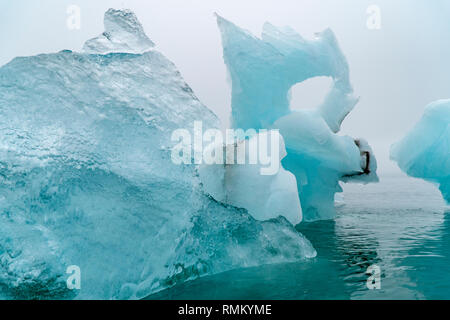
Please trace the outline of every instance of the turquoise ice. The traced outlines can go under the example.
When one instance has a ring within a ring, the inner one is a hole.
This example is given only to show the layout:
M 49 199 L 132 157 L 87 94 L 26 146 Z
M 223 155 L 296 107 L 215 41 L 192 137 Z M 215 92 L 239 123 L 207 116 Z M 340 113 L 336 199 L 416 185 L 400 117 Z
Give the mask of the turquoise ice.
M 0 222 L 0 298 L 57 298 L 136 299 L 186 280 L 235 268 L 282 262 L 296 261 L 315 256 L 313 246 L 282 216 L 265 221 L 258 221 L 246 210 L 217 201 L 205 192 L 199 179 L 197 165 L 174 165 L 171 160 L 171 133 L 178 128 L 192 128 L 194 121 L 202 121 L 204 128 L 219 128 L 217 116 L 198 100 L 173 63 L 156 50 L 154 44 L 145 34 L 135 15 L 130 11 L 109 9 L 105 16 L 105 33 L 85 43 L 83 52 L 62 51 L 58 53 L 16 58 L 0 68 Z M 81 268 L 81 290 L 68 290 L 66 268 L 75 264 Z
M 408 134 L 399 142 L 393 145 L 391 149 L 391 159 L 397 162 L 399 167 L 410 176 L 420 178 L 438 184 L 441 192 L 445 200 L 450 204 L 450 100 L 441 100 L 430 104 L 425 109 L 424 114 L 420 120 Z
M 278 28 L 266 22 L 260 39 L 225 19 L 217 15 L 217 20 L 222 36 L 224 61 L 228 68 L 232 83 L 232 124 L 233 128 L 251 129 L 271 128 L 280 130 L 285 142 L 287 154 L 282 163 L 284 167 L 295 175 L 302 208 L 304 220 L 308 221 L 333 218 L 335 214 L 334 202 L 335 194 L 342 191 L 339 181 L 364 183 L 378 181 L 376 173 L 376 160 L 370 147 L 365 140 L 338 135 L 342 121 L 351 111 L 359 100 L 354 94 L 349 78 L 349 70 L 347 62 L 339 47 L 333 32 L 328 29 L 318 34 L 315 40 L 306 40 L 289 27 Z M 315 109 L 294 111 L 289 108 L 290 87 L 307 79 L 320 76 L 332 77 L 333 83 L 322 104 Z

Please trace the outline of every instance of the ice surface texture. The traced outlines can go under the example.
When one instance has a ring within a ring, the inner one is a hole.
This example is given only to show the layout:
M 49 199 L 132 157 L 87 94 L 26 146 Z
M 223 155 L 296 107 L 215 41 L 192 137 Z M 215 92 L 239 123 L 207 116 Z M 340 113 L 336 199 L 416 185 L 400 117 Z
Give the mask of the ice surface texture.
M 154 43 L 148 38 L 134 13 L 128 10 L 121 10 L 109 9 L 105 15 L 104 23 L 105 31 L 97 37 L 85 42 L 83 49 L 84 52 L 89 53 L 101 53 L 105 54 L 111 52 L 136 53 L 142 53 L 149 50 L 154 47 Z
M 409 175 L 415 177 L 439 184 L 439 188 L 447 203 L 450 203 L 450 100 L 440 100 L 427 106 L 421 119 L 409 133 L 399 142 L 393 145 L 391 149 L 391 159 L 397 162 L 400 168 Z
M 261 175 L 261 165 L 245 164 L 240 165 L 236 164 L 232 165 L 201 165 L 199 169 L 199 176 L 205 191 L 219 201 L 239 207 L 246 208 L 253 217 L 259 220 L 266 220 L 276 218 L 281 215 L 294 225 L 299 224 L 302 220 L 302 212 L 300 204 L 295 176 L 291 173 L 287 171 L 278 163 L 279 168 L 277 173 L 272 175 Z M 241 140 L 235 143 L 225 146 L 221 144 L 210 146 L 218 150 L 224 147 L 227 154 L 239 153 L 239 148 L 245 149 L 247 160 L 249 157 L 249 145 L 258 141 L 254 141 L 264 135 L 266 139 L 271 134 L 257 134 L 246 140 Z M 279 160 L 283 159 L 286 155 L 286 152 L 283 139 L 279 133 L 275 137 L 280 140 Z
M 263 222 L 255 220 L 247 211 L 217 201 L 203 191 L 196 165 L 173 165 L 170 154 L 172 130 L 179 128 L 191 128 L 195 120 L 201 120 L 205 128 L 218 128 L 218 118 L 197 99 L 174 65 L 153 47 L 133 13 L 128 11 L 108 10 L 105 16 L 106 33 L 86 43 L 83 54 L 69 51 L 15 59 L 0 69 L 0 245 L 0 296 L 10 298 L 141 298 L 153 292 L 187 279 L 240 267 L 302 259 L 316 254 L 310 243 L 284 218 L 280 217 Z M 81 290 L 69 290 L 66 286 L 66 267 L 77 264 L 81 270 Z
M 377 181 L 376 170 L 376 160 L 368 144 L 362 140 L 357 141 L 347 136 L 337 135 L 343 120 L 354 107 L 358 100 L 354 95 L 349 79 L 349 70 L 347 62 L 339 47 L 333 32 L 328 29 L 317 35 L 316 39 L 309 41 L 304 39 L 291 28 L 278 28 L 268 23 L 264 25 L 261 38 L 256 37 L 225 19 L 217 15 L 218 23 L 222 36 L 224 59 L 229 71 L 232 82 L 232 124 L 234 128 L 250 129 L 270 128 L 279 129 L 285 141 L 287 154 L 283 161 L 284 168 L 295 174 L 304 218 L 308 221 L 331 218 L 335 215 L 334 202 L 335 193 L 341 191 L 339 180 L 348 182 L 352 181 L 365 182 Z M 295 111 L 289 109 L 290 88 L 295 84 L 316 76 L 327 76 L 333 78 L 333 85 L 322 104 L 315 109 Z

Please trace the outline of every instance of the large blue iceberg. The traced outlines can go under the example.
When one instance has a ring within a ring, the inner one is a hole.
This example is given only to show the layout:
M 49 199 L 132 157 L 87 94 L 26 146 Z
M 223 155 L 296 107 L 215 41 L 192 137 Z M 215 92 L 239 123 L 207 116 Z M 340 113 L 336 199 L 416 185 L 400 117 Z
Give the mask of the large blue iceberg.
M 282 163 L 284 168 L 295 175 L 303 213 L 304 220 L 309 221 L 333 218 L 335 214 L 334 200 L 336 192 L 341 192 L 340 181 L 365 183 L 378 181 L 376 173 L 376 160 L 370 147 L 365 140 L 338 135 L 342 122 L 358 101 L 354 94 L 349 79 L 349 70 L 347 62 L 339 47 L 333 32 L 328 29 L 319 34 L 315 40 L 306 40 L 289 27 L 278 28 L 266 22 L 260 39 L 225 19 L 217 15 L 218 24 L 222 35 L 224 60 L 228 68 L 232 83 L 232 127 L 246 129 L 279 129 L 285 141 L 287 154 Z M 294 111 L 290 109 L 290 90 L 292 86 L 305 80 L 319 75 L 333 78 L 333 84 L 322 104 L 315 109 Z
M 219 128 L 219 122 L 216 116 L 198 100 L 172 63 L 154 48 L 154 44 L 145 34 L 135 15 L 130 11 L 109 9 L 105 15 L 105 33 L 85 43 L 83 52 L 62 51 L 58 53 L 16 58 L 0 68 L 0 256 L 0 298 L 100 298 L 142 298 L 153 292 L 195 277 L 242 267 L 298 260 L 315 256 L 316 252 L 310 244 L 283 215 L 283 207 L 279 215 L 257 216 L 256 208 L 239 208 L 215 198 L 205 191 L 197 165 L 176 165 L 171 160 L 172 132 L 179 128 L 192 128 L 194 121 L 202 121 L 204 128 Z M 355 157 L 351 167 L 358 171 L 359 151 L 350 138 L 341 141 L 330 133 L 326 141 L 337 148 L 346 144 Z M 81 271 L 81 290 L 72 290 L 66 286 L 67 266 L 77 265 Z M 282 197 L 285 191 L 279 182 L 267 181 Z M 268 207 L 276 209 L 280 202 L 275 199 Z M 235 198 L 234 204 L 245 204 L 249 201 Z M 284 173 L 282 178 L 293 183 L 289 173 Z M 286 215 L 287 219 L 300 220 L 301 216 Z
M 399 167 L 406 173 L 411 176 L 424 179 L 437 184 L 445 200 L 450 204 L 450 100 L 440 100 L 427 106 L 421 119 L 415 126 L 402 140 L 391 147 L 391 159 L 397 162 Z

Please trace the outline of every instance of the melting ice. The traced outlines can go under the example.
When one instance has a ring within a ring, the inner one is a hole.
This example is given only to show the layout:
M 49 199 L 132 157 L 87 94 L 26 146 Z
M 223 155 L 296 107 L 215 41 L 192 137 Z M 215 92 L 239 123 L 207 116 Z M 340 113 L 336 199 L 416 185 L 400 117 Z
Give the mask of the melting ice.
M 376 160 L 370 147 L 365 140 L 338 135 L 342 121 L 354 107 L 358 100 L 354 95 L 349 79 L 349 70 L 347 62 L 339 47 L 333 32 L 328 29 L 317 35 L 316 39 L 307 41 L 289 27 L 278 28 L 266 22 L 260 39 L 225 19 L 217 15 L 217 20 L 222 36 L 224 60 L 228 68 L 232 82 L 232 124 L 234 128 L 253 129 L 267 128 L 279 129 L 285 141 L 287 155 L 282 162 L 284 168 L 295 175 L 304 218 L 306 221 L 333 218 L 335 214 L 334 200 L 336 192 L 342 192 L 339 181 L 364 183 L 378 181 L 376 173 Z M 292 86 L 305 80 L 320 76 L 327 76 L 333 78 L 333 84 L 322 104 L 315 109 L 294 111 L 289 108 L 289 92 Z
M 173 165 L 170 154 L 171 134 L 177 128 L 191 128 L 195 120 L 202 121 L 205 128 L 219 128 L 219 122 L 216 116 L 197 99 L 172 62 L 157 51 L 133 13 L 129 11 L 109 9 L 105 15 L 105 32 L 86 43 L 82 53 L 65 50 L 58 53 L 16 58 L 0 68 L 0 241 L 0 295 L 9 298 L 122 298 L 142 298 L 149 294 L 188 279 L 237 268 L 292 261 L 316 256 L 316 252 L 308 241 L 286 220 L 299 221 L 301 212 L 292 219 L 291 212 L 283 213 L 284 207 L 269 197 L 267 208 L 277 209 L 276 214 L 263 211 L 254 217 L 250 213 L 258 213 L 258 207 L 238 208 L 249 205 L 249 200 L 234 197 L 229 205 L 223 198 L 214 199 L 204 188 L 196 165 Z M 281 176 L 260 182 L 256 187 L 277 191 L 280 198 L 293 182 L 293 176 L 284 171 Z M 78 265 L 81 271 L 81 290 L 69 290 L 66 285 L 67 266 Z M 291 194 L 292 204 L 299 200 Z M 281 183 L 284 178 L 291 184 Z
M 339 181 L 376 181 L 376 161 L 366 140 L 338 135 L 341 123 L 357 102 L 349 80 L 347 63 L 332 32 L 328 29 L 312 41 L 305 40 L 289 28 L 280 29 L 266 23 L 261 40 L 218 16 L 224 46 L 224 57 L 232 78 L 232 117 L 234 129 L 280 129 L 279 158 L 283 165 L 275 175 L 261 176 L 259 165 L 176 165 L 171 160 L 171 134 L 178 128 L 193 128 L 194 121 L 201 121 L 205 129 L 218 129 L 220 125 L 216 115 L 199 101 L 173 64 L 159 52 L 131 11 L 109 9 L 104 16 L 105 32 L 86 42 L 81 53 L 65 50 L 58 53 L 17 58 L 0 68 L 0 273 L 0 295 L 10 298 L 140 298 L 188 279 L 237 268 L 300 260 L 316 256 L 315 248 L 292 226 L 300 221 L 330 218 L 334 216 L 334 194 L 340 190 Z M 321 106 L 313 110 L 290 111 L 288 93 L 294 84 L 316 76 L 330 76 L 334 84 Z M 82 276 L 81 290 L 69 290 L 66 285 L 66 268 L 72 265 L 79 265 Z M 228 145 L 216 145 L 211 148 L 232 148 L 260 137 L 255 135 Z
M 438 184 L 441 192 L 445 200 L 450 204 L 450 100 L 441 100 L 428 105 L 425 110 L 424 114 L 420 120 L 410 132 L 399 142 L 393 145 L 391 149 L 391 158 L 398 163 L 399 167 L 406 173 L 411 176 L 419 178 Z

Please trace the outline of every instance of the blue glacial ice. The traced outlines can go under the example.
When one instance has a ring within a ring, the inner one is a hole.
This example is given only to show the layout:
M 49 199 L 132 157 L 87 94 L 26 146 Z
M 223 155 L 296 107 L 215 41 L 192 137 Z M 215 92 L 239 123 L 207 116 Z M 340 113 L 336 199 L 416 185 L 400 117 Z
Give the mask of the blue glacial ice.
M 305 221 L 333 218 L 335 214 L 335 194 L 342 191 L 339 181 L 367 183 L 379 181 L 376 174 L 377 163 L 371 148 L 365 140 L 338 135 L 343 120 L 351 111 L 359 100 L 354 95 L 349 78 L 349 70 L 347 62 L 339 47 L 333 32 L 328 29 L 318 34 L 314 40 L 305 40 L 290 27 L 278 28 L 268 23 L 264 25 L 261 38 L 256 37 L 225 19 L 217 15 L 217 20 L 222 36 L 224 62 L 228 69 L 232 84 L 232 127 L 245 129 L 279 129 L 285 141 L 287 155 L 282 162 L 284 168 L 295 175 L 304 218 Z M 310 78 L 321 76 L 331 77 L 333 81 L 332 87 L 321 105 L 313 110 L 290 110 L 290 90 L 292 86 Z
M 441 192 L 445 200 L 450 204 L 450 100 L 439 100 L 427 106 L 421 119 L 415 126 L 402 140 L 391 147 L 391 159 L 397 162 L 398 166 L 406 173 L 410 176 L 420 178 L 438 184 Z
M 302 222 L 302 214 L 295 176 L 280 165 L 280 161 L 286 156 L 286 152 L 283 138 L 277 131 L 267 133 L 258 133 L 246 139 L 242 139 L 230 144 L 211 144 L 210 148 L 218 151 L 222 148 L 227 156 L 242 153 L 243 158 L 248 159 L 251 147 L 257 145 L 258 141 L 273 139 L 277 139 L 279 144 L 279 155 L 271 154 L 272 159 L 276 162 L 277 166 L 268 167 L 257 163 L 253 164 L 248 163 L 229 165 L 210 165 L 202 164 L 199 168 L 199 176 L 205 191 L 216 200 L 238 207 L 246 208 L 255 219 L 262 220 L 274 219 L 281 215 L 294 225 Z M 234 159 L 230 159 L 227 163 L 232 163 Z M 265 174 L 264 168 L 270 174 Z
M 302 216 L 280 215 L 254 216 L 255 208 L 239 208 L 250 202 L 240 199 L 232 201 L 235 206 L 215 198 L 205 191 L 197 165 L 175 165 L 171 160 L 171 133 L 178 128 L 192 128 L 194 121 L 202 121 L 204 128 L 218 128 L 220 124 L 216 116 L 197 99 L 174 65 L 157 50 L 131 11 L 109 9 L 105 15 L 105 33 L 87 42 L 82 53 L 65 50 L 58 53 L 16 58 L 0 68 L 0 245 L 0 298 L 71 298 L 128 299 L 139 298 L 188 279 L 241 267 L 298 260 L 315 256 L 315 250 L 287 219 L 297 222 Z M 81 290 L 68 290 L 66 268 L 76 264 L 81 270 Z M 261 181 L 257 187 L 267 189 L 271 187 L 283 197 L 285 185 L 274 180 Z M 293 177 L 286 173 L 278 178 L 287 179 L 292 186 Z M 280 201 L 272 200 L 272 208 L 278 208 Z

